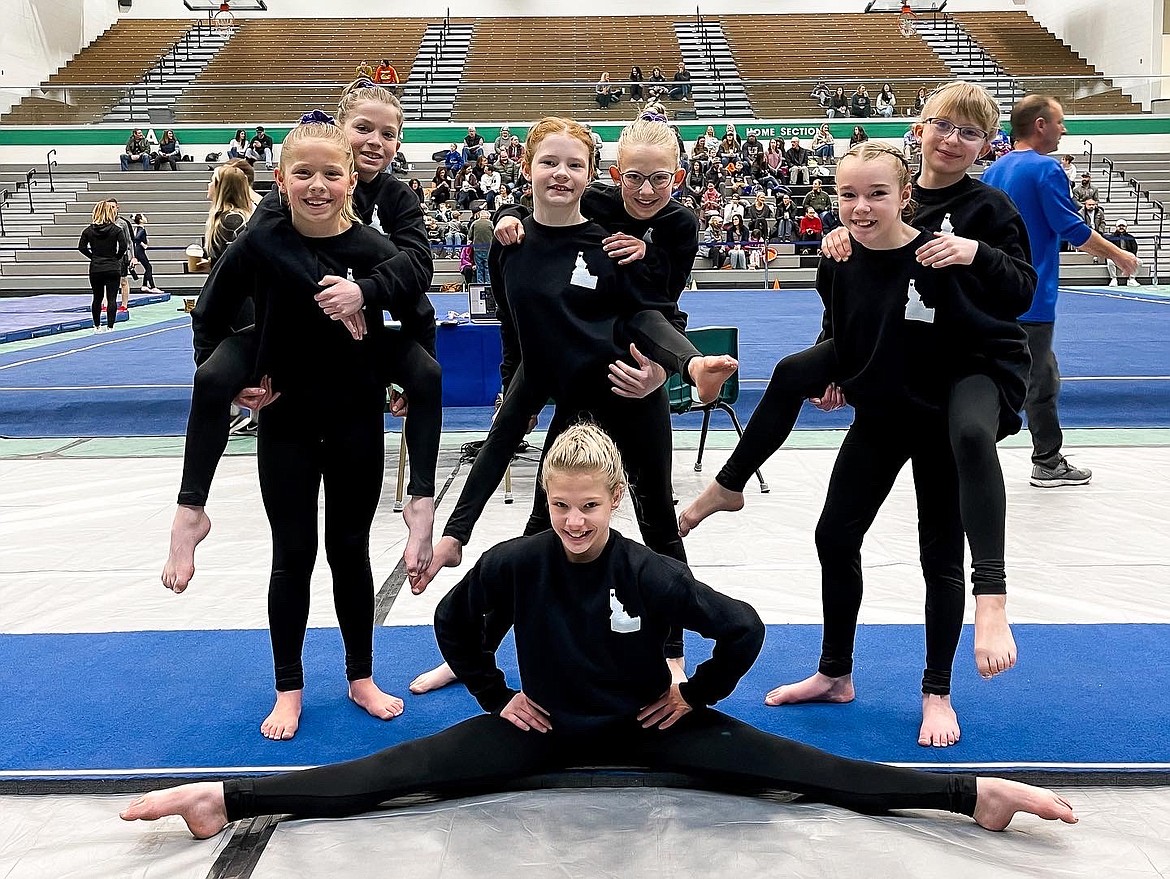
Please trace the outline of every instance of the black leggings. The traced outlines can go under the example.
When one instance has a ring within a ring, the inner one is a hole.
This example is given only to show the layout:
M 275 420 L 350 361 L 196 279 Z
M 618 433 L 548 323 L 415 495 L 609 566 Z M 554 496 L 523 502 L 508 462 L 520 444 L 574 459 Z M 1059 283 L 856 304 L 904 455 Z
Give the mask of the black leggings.
M 101 318 L 101 309 L 104 299 L 107 310 L 107 325 L 112 328 L 115 324 L 117 313 L 117 299 L 120 287 L 120 277 L 118 272 L 90 272 L 89 277 L 92 294 L 91 315 L 94 328 L 100 326 Z
M 309 609 L 309 584 L 316 558 L 318 497 L 323 481 L 325 497 L 325 550 L 332 575 L 334 602 L 346 655 L 346 674 L 348 681 L 372 677 L 373 582 L 369 558 L 369 534 L 381 491 L 384 466 L 384 388 L 376 386 L 360 390 L 326 389 L 288 393 L 261 411 L 257 455 L 261 491 L 272 534 L 273 550 L 268 599 L 268 611 L 277 691 L 302 690 L 304 679 L 301 656 Z
M 610 435 L 621 453 L 630 484 L 630 492 L 641 533 L 646 545 L 657 552 L 686 563 L 686 557 L 674 513 L 671 480 L 672 449 L 670 420 L 665 391 L 661 388 L 645 398 L 636 400 L 619 398 L 606 388 L 581 399 L 558 401 L 545 441 L 545 451 L 567 427 L 587 416 Z M 510 383 L 507 393 L 443 532 L 465 545 L 488 500 L 497 488 L 525 432 L 529 418 L 543 407 L 548 399 L 548 391 L 533 387 L 526 381 L 522 364 Z M 532 511 L 524 533 L 534 534 L 552 527 L 538 471 Z M 495 622 L 489 613 L 487 640 L 490 647 L 498 646 L 510 626 L 510 621 Z M 682 630 L 672 630 L 664 653 L 669 659 L 682 656 Z
M 154 288 L 155 286 L 152 263 L 144 250 L 137 252 L 135 257 L 141 265 L 143 270 L 143 285 L 147 287 Z
M 801 794 L 813 800 L 875 815 L 893 809 L 934 809 L 973 816 L 978 792 L 974 776 L 930 773 L 844 758 L 762 731 L 712 709 L 699 709 L 666 730 L 645 730 L 633 721 L 588 735 L 524 732 L 496 715 L 479 715 L 435 735 L 398 745 L 355 761 L 266 777 L 232 779 L 223 783 L 228 821 L 268 814 L 289 814 L 303 818 L 345 817 L 374 809 L 390 799 L 423 793 L 456 796 L 508 786 L 543 773 L 595 766 L 631 767 L 685 774 L 707 786 L 741 792 L 780 790 Z
M 996 447 L 1001 401 L 998 387 L 990 377 L 975 373 L 955 381 L 947 400 L 947 421 L 949 436 L 945 441 L 955 457 L 962 523 L 970 544 L 973 561 L 973 594 L 1006 594 L 1004 553 L 1006 500 L 1003 478 Z M 775 368 L 764 395 L 744 431 L 744 435 L 715 480 L 731 491 L 742 492 L 754 472 L 782 445 L 792 431 L 805 397 L 820 396 L 830 382 L 840 380 L 832 340 L 781 359 Z M 908 425 L 903 432 L 909 449 L 910 438 Z
M 257 345 L 254 331 L 250 328 L 225 339 L 195 372 L 191 408 L 187 427 L 183 471 L 178 504 L 205 507 L 218 463 L 227 446 L 231 402 L 254 376 Z M 400 383 L 407 393 L 410 409 L 404 426 L 410 463 L 409 494 L 413 496 L 433 496 L 442 420 L 441 367 L 419 344 L 389 334 L 381 361 L 386 364 L 388 380 Z
M 941 416 L 917 419 L 904 417 L 868 418 L 860 413 L 850 428 L 838 454 L 829 483 L 825 505 L 814 535 L 822 571 L 823 641 L 819 670 L 832 678 L 852 673 L 854 639 L 862 594 L 861 544 L 906 460 L 912 463 L 918 515 L 920 562 L 926 585 L 925 615 L 926 661 L 922 684 L 923 693 L 946 696 L 950 691 L 951 671 L 962 627 L 964 606 L 963 537 L 954 464 L 946 438 L 946 425 Z

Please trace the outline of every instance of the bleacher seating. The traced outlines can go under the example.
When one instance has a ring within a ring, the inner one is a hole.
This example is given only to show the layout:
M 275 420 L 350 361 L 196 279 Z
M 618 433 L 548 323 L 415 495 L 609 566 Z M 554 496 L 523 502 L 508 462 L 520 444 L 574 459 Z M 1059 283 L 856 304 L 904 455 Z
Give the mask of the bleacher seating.
M 659 66 L 669 81 L 681 56 L 672 26 L 678 16 L 632 16 L 624 17 L 531 17 L 479 19 L 465 66 L 462 83 L 451 119 L 471 122 L 489 119 L 528 119 L 548 115 L 569 115 L 578 119 L 594 121 L 626 120 L 634 115 L 626 79 L 632 66 L 638 65 L 648 79 L 654 66 Z M 623 102 L 603 111 L 596 102 L 594 87 L 603 72 L 609 72 L 612 81 L 624 89 Z M 524 81 L 570 82 L 574 84 L 548 86 L 511 84 Z
M 1022 84 L 1027 92 L 1055 95 L 1060 98 L 1069 113 L 1092 114 L 1139 113 L 1142 109 L 1069 47 L 1025 12 L 971 12 L 954 16 L 991 57 L 1012 76 L 1024 78 Z M 1078 77 L 1075 81 L 1050 77 Z
M 136 82 L 165 55 L 193 24 L 189 19 L 120 19 L 41 85 L 43 94 L 27 97 L 0 118 L 0 124 L 86 124 L 98 121 L 123 95 L 126 90 L 117 88 L 92 88 L 104 84 L 122 84 Z M 90 86 L 90 88 L 69 88 L 72 86 Z
M 330 112 L 336 107 L 341 85 L 356 78 L 356 64 L 365 59 L 375 66 L 383 58 L 389 59 L 405 82 L 429 20 L 421 18 L 365 18 L 343 24 L 335 19 L 255 18 L 242 20 L 235 35 L 175 103 L 177 122 L 230 123 L 293 121 L 308 110 L 318 107 Z M 238 88 L 223 88 L 223 84 L 248 84 Z M 285 87 L 279 83 L 298 83 Z
M 896 79 L 894 90 L 902 110 L 922 85 L 929 89 L 953 77 L 938 57 L 918 37 L 906 38 L 898 31 L 896 15 L 835 13 L 831 14 L 804 14 L 719 16 L 719 22 L 734 53 L 741 76 L 746 80 L 777 79 L 802 79 L 806 81 L 783 83 L 745 83 L 755 116 L 762 118 L 791 118 L 823 115 L 809 95 L 814 79 L 826 81 L 832 90 L 841 85 L 850 96 L 858 85 L 865 85 L 876 108 L 876 97 L 884 81 Z

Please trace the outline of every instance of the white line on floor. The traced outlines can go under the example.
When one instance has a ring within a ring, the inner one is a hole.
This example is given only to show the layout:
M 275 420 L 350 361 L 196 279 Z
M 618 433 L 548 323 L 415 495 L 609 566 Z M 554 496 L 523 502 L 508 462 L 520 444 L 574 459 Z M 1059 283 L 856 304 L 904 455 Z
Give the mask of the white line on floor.
M 50 360 L 118 343 L 144 338 L 161 333 L 178 329 L 187 325 L 182 323 L 175 326 L 164 327 L 159 329 L 132 335 L 121 333 L 115 338 L 47 355 L 0 366 L 0 371 Z

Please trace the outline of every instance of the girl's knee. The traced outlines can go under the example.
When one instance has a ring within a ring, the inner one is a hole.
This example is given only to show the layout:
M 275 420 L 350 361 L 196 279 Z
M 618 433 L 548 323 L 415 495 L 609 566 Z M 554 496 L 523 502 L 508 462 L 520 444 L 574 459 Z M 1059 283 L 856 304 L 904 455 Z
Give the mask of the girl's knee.
M 846 527 L 822 515 L 815 529 L 814 538 L 819 558 L 822 564 L 845 561 L 860 555 L 863 534 L 856 534 Z

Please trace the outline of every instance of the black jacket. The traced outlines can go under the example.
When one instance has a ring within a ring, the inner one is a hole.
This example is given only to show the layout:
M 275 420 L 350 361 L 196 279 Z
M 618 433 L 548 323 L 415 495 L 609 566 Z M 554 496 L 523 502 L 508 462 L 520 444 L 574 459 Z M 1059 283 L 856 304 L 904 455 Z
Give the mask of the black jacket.
M 98 225 L 92 224 L 81 233 L 77 249 L 90 260 L 89 273 L 94 274 L 112 272 L 120 274 L 123 257 L 127 252 L 127 240 L 121 225 L 117 222 Z

